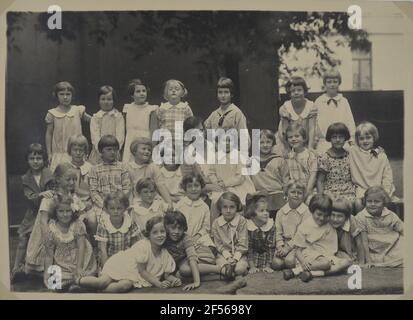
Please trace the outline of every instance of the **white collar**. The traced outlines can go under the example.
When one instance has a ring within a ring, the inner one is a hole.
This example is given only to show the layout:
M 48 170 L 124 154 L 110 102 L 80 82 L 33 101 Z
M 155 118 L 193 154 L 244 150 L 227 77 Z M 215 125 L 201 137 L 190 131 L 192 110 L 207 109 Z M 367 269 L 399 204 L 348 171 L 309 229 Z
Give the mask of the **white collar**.
M 120 111 L 119 113 L 114 107 L 112 110 L 108 111 L 99 110 L 98 112 L 93 115 L 98 118 L 102 118 L 106 115 L 112 116 L 116 116 L 120 115 Z
M 134 203 L 131 207 L 137 215 L 142 216 L 155 212 L 156 213 L 161 213 L 163 212 L 163 208 L 162 201 L 158 199 L 154 199 L 150 207 L 148 208 L 142 206 L 142 200 L 138 197 L 134 202 Z
M 290 100 L 288 102 L 287 100 L 286 108 L 290 115 L 292 120 L 295 121 L 299 120 L 300 118 L 302 119 L 306 118 L 309 113 L 311 109 L 312 103 L 310 100 L 306 99 L 305 100 L 305 105 L 303 110 L 299 115 L 296 113 Z
M 150 165 L 150 163 L 138 164 L 134 161 L 130 161 L 132 162 L 129 162 L 129 166 L 133 169 L 141 169 L 146 167 Z
M 339 92 L 336 96 L 332 97 L 328 96 L 325 92 L 320 98 L 322 102 L 326 102 L 326 103 L 331 99 L 332 99 L 338 102 L 339 101 L 343 98 L 343 95 L 340 93 Z
M 261 227 L 258 227 L 254 222 L 252 219 L 247 219 L 247 227 L 248 231 L 254 231 L 258 229 L 259 229 L 264 232 L 268 232 L 273 226 L 274 224 L 274 220 L 272 219 L 268 219 L 267 223 Z
M 89 162 L 85 161 L 84 161 L 83 165 L 79 167 L 73 163 L 71 161 L 72 166 L 76 169 L 80 169 L 81 175 L 84 176 L 89 173 L 90 170 L 92 166 Z
M 220 107 L 216 110 L 219 115 L 222 116 L 223 114 L 227 114 L 231 111 L 233 111 L 237 109 L 237 108 L 232 102 L 227 108 L 225 111 L 222 111 L 221 107 Z
M 233 227 L 237 227 L 239 223 L 240 219 L 240 215 L 237 213 L 235 216 L 231 221 L 227 222 L 222 215 L 216 219 L 219 221 L 217 222 L 220 227 L 225 226 L 223 225 L 228 224 Z
M 363 210 L 366 217 L 370 218 L 375 219 L 379 218 L 384 217 L 391 214 L 391 211 L 385 207 L 384 206 L 381 216 L 377 217 L 372 215 L 368 212 L 366 208 L 364 209 Z
M 103 214 L 101 218 L 104 224 L 107 231 L 112 234 L 115 233 L 119 232 L 124 234 L 128 232 L 132 223 L 132 220 L 130 216 L 125 212 L 124 211 L 123 223 L 121 227 L 117 229 L 113 225 L 110 220 L 110 217 L 108 213 Z
M 186 196 L 179 201 L 180 202 L 181 202 L 188 206 L 194 207 L 198 207 L 206 205 L 204 201 L 201 199 L 200 199 L 193 201 Z
M 72 117 L 74 117 L 76 114 L 76 109 L 79 107 L 83 107 L 84 109 L 84 106 L 80 106 L 72 105 L 71 106 L 68 112 L 66 113 L 61 112 L 57 107 L 53 109 L 48 110 L 51 114 L 57 118 Z
M 293 209 L 290 207 L 288 202 L 279 210 L 282 212 L 286 215 L 287 214 L 292 210 L 296 210 L 300 215 L 302 215 L 306 212 L 308 208 L 306 204 L 304 202 L 300 204 L 297 208 Z

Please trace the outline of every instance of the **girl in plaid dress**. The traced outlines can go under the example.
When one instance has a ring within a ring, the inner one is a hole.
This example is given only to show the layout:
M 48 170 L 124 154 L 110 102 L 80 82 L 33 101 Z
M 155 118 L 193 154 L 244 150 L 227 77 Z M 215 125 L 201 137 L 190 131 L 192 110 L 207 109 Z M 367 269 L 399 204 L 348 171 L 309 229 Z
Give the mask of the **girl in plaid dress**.
M 313 194 L 317 175 L 317 158 L 316 154 L 305 146 L 307 139 L 307 133 L 304 127 L 299 124 L 293 123 L 288 126 L 286 130 L 286 138 L 291 150 L 286 157 L 281 169 L 284 184 L 291 180 L 301 182 L 306 186 L 305 199 L 307 199 Z
M 92 247 L 87 239 L 86 228 L 82 221 L 78 219 L 78 208 L 72 196 L 68 195 L 55 194 L 54 200 L 54 208 L 50 213 L 50 220 L 48 226 L 48 231 L 45 244 L 46 252 L 44 274 L 44 283 L 47 288 L 50 275 L 48 271 L 50 266 L 55 265 L 60 266 L 62 273 L 62 290 L 70 289 L 71 292 L 74 288 L 75 277 L 81 276 L 94 275 L 97 269 L 96 262 Z
M 166 129 L 170 131 L 172 137 L 174 137 L 175 129 L 175 121 L 183 121 L 187 118 L 194 115 L 188 103 L 181 100 L 187 96 L 188 92 L 184 85 L 180 80 L 171 79 L 165 82 L 163 98 L 168 101 L 163 103 L 162 103 L 157 111 L 158 115 L 159 127 L 162 129 Z
M 102 215 L 98 225 L 97 232 L 95 236 L 96 241 L 98 241 L 99 255 L 99 268 L 103 267 L 108 258 L 120 251 L 128 249 L 136 242 L 142 238 L 140 229 L 132 219 L 126 210 L 129 206 L 129 201 L 127 196 L 121 192 L 115 192 L 117 193 L 107 195 L 104 202 L 104 208 L 105 214 Z
M 275 254 L 275 227 L 274 220 L 269 218 L 267 193 L 261 191 L 251 195 L 247 195 L 247 203 L 245 217 L 247 218 L 248 240 L 248 253 L 249 273 L 252 274 L 261 271 L 272 274 L 273 270 L 271 267 Z

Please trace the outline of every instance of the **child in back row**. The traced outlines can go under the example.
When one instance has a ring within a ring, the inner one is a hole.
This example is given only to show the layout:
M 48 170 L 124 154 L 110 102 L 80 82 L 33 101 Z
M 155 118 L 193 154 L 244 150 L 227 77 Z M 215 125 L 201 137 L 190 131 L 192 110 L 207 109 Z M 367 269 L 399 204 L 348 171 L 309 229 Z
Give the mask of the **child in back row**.
M 313 102 L 305 98 L 308 91 L 307 85 L 304 79 L 300 77 L 292 77 L 286 85 L 286 90 L 289 95 L 291 100 L 286 101 L 279 109 L 279 119 L 280 119 L 277 136 L 278 144 L 276 149 L 278 153 L 285 155 L 291 150 L 291 146 L 288 142 L 286 134 L 286 130 L 289 125 L 294 124 L 302 125 L 307 134 L 308 140 L 305 141 L 305 146 L 312 150 L 315 145 L 316 122 L 317 114 L 317 109 L 314 105 Z
M 111 86 L 105 85 L 100 88 L 98 92 L 99 105 L 100 109 L 98 112 L 93 115 L 90 124 L 90 128 L 91 140 L 93 148 L 89 157 L 89 161 L 94 165 L 102 162 L 98 148 L 98 144 L 101 138 L 105 135 L 111 135 L 115 136 L 119 143 L 119 149 L 122 149 L 125 138 L 125 123 L 122 114 L 113 106 L 117 99 L 115 90 Z
M 166 129 L 170 131 L 172 137 L 174 137 L 175 129 L 175 121 L 183 121 L 187 118 L 194 115 L 188 103 L 181 100 L 187 96 L 188 92 L 184 85 L 180 80 L 171 79 L 165 82 L 163 98 L 168 101 L 161 104 L 157 112 L 159 124 L 159 129 Z
M 52 189 L 54 188 L 54 178 L 50 170 L 46 167 L 47 159 L 47 155 L 42 145 L 35 143 L 30 145 L 26 154 L 26 159 L 28 167 L 28 171 L 22 176 L 22 183 L 24 195 L 27 203 L 27 208 L 23 219 L 18 229 L 19 240 L 16 252 L 16 255 L 11 277 L 12 281 L 19 275 L 24 273 L 24 262 L 28 241 L 34 225 L 41 201 L 45 198 L 51 198 L 53 195 Z
M 147 98 L 149 91 L 148 85 L 140 79 L 132 79 L 128 85 L 128 94 L 133 99 L 132 103 L 125 104 L 122 111 L 126 119 L 126 137 L 122 161 L 125 163 L 133 162 L 134 158 L 130 150 L 130 144 L 138 138 L 142 137 L 151 139 L 153 130 L 155 130 L 158 124 L 157 115 L 158 105 L 151 105 L 147 102 Z
M 69 137 L 73 135 L 82 134 L 81 120 L 88 122 L 90 122 L 91 116 L 87 114 L 83 105 L 72 105 L 72 100 L 74 93 L 74 88 L 69 82 L 65 81 L 56 84 L 53 91 L 53 95 L 58 101 L 58 107 L 48 110 L 45 120 L 47 125 L 45 138 L 48 157 L 48 161 L 50 165 L 50 169 L 53 173 L 57 165 L 68 160 L 66 151 Z
M 318 112 L 317 117 L 316 148 L 318 154 L 322 154 L 329 149 L 330 145 L 327 136 L 327 130 L 331 124 L 339 122 L 344 124 L 348 128 L 349 136 L 344 146 L 347 149 L 354 144 L 355 124 L 351 108 L 347 99 L 338 91 L 342 80 L 341 75 L 337 69 L 334 68 L 327 71 L 323 76 L 323 82 L 326 92 L 320 96 L 315 100 L 314 105 L 317 109 Z

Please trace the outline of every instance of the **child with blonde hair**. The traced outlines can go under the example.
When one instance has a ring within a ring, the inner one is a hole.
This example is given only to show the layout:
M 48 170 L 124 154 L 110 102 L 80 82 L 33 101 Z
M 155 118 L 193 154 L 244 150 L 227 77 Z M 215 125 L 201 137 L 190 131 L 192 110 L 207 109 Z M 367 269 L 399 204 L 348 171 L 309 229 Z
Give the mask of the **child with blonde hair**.
M 361 231 L 364 235 L 363 240 L 364 248 L 366 255 L 366 263 L 371 266 L 382 267 L 399 267 L 403 266 L 403 243 L 404 227 L 403 223 L 397 215 L 385 207 L 391 200 L 383 187 L 378 186 L 368 188 L 365 193 L 363 201 L 365 208 L 355 216 Z
M 275 257 L 272 263 L 273 269 L 278 270 L 286 268 L 291 268 L 295 266 L 295 249 L 292 241 L 296 233 L 298 228 L 304 220 L 311 216 L 308 206 L 304 203 L 305 185 L 299 182 L 290 181 L 285 187 L 285 194 L 287 202 L 277 213 L 275 218 L 276 242 L 276 250 Z
M 48 155 L 48 160 L 50 164 L 50 169 L 52 173 L 58 164 L 69 160 L 67 156 L 66 149 L 69 137 L 78 134 L 82 134 L 81 120 L 88 122 L 90 122 L 91 117 L 88 113 L 87 115 L 85 106 L 81 105 L 72 105 L 72 100 L 74 93 L 74 88 L 69 82 L 65 81 L 56 84 L 53 91 L 53 95 L 58 101 L 58 106 L 48 110 L 45 120 L 47 125 L 45 138 L 46 142 L 46 147 Z
M 355 124 L 351 108 L 348 101 L 339 91 L 339 87 L 342 81 L 341 75 L 337 68 L 332 68 L 326 71 L 323 76 L 323 82 L 325 89 L 325 93 L 320 96 L 315 100 L 314 104 L 318 111 L 317 118 L 317 138 L 316 147 L 317 153 L 322 154 L 329 149 L 330 145 L 327 136 L 327 130 L 331 124 L 339 122 L 344 124 L 348 128 L 349 136 L 344 146 L 346 150 L 350 145 L 354 144 Z
M 171 79 L 166 81 L 164 87 L 164 91 L 163 98 L 168 101 L 161 104 L 157 112 L 159 124 L 159 128 L 169 130 L 173 138 L 174 137 L 175 129 L 175 121 L 183 121 L 187 118 L 194 115 L 188 103 L 183 101 L 182 100 L 188 95 L 188 91 L 182 82 L 175 79 Z
M 365 192 L 369 187 L 378 186 L 382 186 L 383 188 L 392 200 L 398 200 L 394 195 L 395 189 L 393 182 L 393 175 L 391 166 L 384 149 L 378 146 L 379 134 L 377 127 L 373 124 L 369 122 L 363 122 L 357 126 L 355 135 L 356 145 L 350 149 L 350 155 L 349 159 L 350 163 L 350 169 L 352 180 L 356 188 L 356 208 L 359 212 L 363 207 L 361 203 Z

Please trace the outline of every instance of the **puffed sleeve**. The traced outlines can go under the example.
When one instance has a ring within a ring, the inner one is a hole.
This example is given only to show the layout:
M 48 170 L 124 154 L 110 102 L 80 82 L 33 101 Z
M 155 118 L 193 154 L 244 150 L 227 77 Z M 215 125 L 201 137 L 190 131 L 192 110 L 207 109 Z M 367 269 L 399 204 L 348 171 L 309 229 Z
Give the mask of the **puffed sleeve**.
M 95 241 L 108 242 L 109 238 L 109 234 L 105 227 L 103 222 L 99 221 L 95 237 Z
M 361 232 L 361 228 L 359 226 L 355 217 L 354 216 L 350 216 L 350 234 L 352 238 L 354 238 L 358 236 Z
M 93 146 L 97 149 L 97 145 L 100 139 L 100 127 L 98 118 L 94 115 L 91 120 L 90 124 L 90 128 L 91 140 Z
M 123 112 L 124 113 L 128 113 L 129 105 L 130 104 L 125 104 L 123 107 L 122 113 Z
M 285 103 L 279 108 L 279 112 L 280 120 L 283 119 L 289 120 L 290 119 L 290 115 L 287 110 L 286 103 Z
M 76 106 L 76 108 L 79 113 L 80 118 L 82 118 L 85 113 L 86 109 L 87 108 L 83 105 L 80 105 Z
M 48 111 L 45 118 L 45 122 L 48 124 L 49 124 L 53 123 L 54 119 L 54 116 L 49 112 Z
M 43 198 L 40 204 L 39 211 L 40 212 L 44 211 L 45 212 L 49 213 L 51 212 L 53 208 L 54 200 L 52 199 L 47 198 Z
M 364 210 L 358 213 L 355 217 L 355 222 L 357 223 L 358 227 L 361 232 L 367 232 L 367 226 L 366 219 L 364 213 L 365 208 Z
M 116 130 L 115 128 L 116 133 L 115 134 L 120 146 L 120 148 L 122 148 L 125 138 L 125 121 L 121 113 L 117 113 L 116 120 Z
M 392 226 L 395 231 L 400 233 L 402 236 L 404 232 L 404 227 L 403 223 L 399 217 L 394 213 L 392 211 Z
M 135 255 L 135 259 L 137 263 L 145 264 L 148 263 L 150 257 L 150 253 L 151 247 L 149 240 L 145 239 L 143 239 L 135 244 L 134 246 L 134 250 L 133 251 Z
M 308 114 L 308 118 L 312 118 L 317 117 L 318 113 L 318 109 L 317 105 L 312 102 L 313 101 L 307 100 L 307 103 L 311 104 L 310 105 L 310 109 Z
M 173 258 L 168 252 L 166 249 L 162 249 L 163 251 L 162 263 L 164 267 L 164 273 L 171 273 L 175 271 L 176 267 L 176 266 L 175 262 Z

